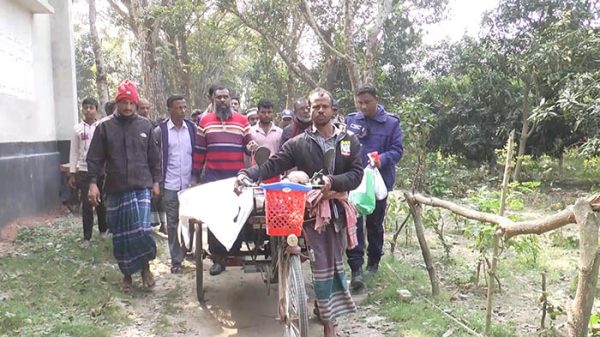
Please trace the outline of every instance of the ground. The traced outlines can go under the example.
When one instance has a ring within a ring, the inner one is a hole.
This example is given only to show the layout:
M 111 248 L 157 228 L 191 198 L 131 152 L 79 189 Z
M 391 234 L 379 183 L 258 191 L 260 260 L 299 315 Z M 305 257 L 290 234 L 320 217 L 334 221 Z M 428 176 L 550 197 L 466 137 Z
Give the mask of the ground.
M 110 240 L 99 240 L 96 232 L 89 250 L 79 248 L 79 219 L 71 215 L 59 217 L 36 218 L 33 222 L 21 221 L 17 235 L 2 241 L 0 257 L 0 311 L 0 336 L 121 336 L 125 337 L 192 336 L 212 336 L 216 337 L 235 336 L 255 337 L 282 336 L 282 327 L 276 319 L 276 286 L 271 286 L 270 295 L 259 273 L 244 273 L 240 267 L 230 267 L 220 276 L 208 276 L 209 261 L 204 262 L 206 303 L 202 305 L 196 300 L 195 279 L 195 267 L 192 262 L 185 261 L 185 273 L 177 275 L 170 274 L 166 240 L 158 237 L 159 257 L 151 263 L 157 283 L 153 291 L 142 290 L 140 278 L 134 278 L 134 292 L 130 295 L 123 294 L 119 287 L 120 275 L 112 258 Z M 359 306 L 359 312 L 339 320 L 340 336 L 356 336 L 381 337 L 389 324 L 381 317 L 372 314 L 373 307 L 363 307 Z M 322 335 L 322 326 L 312 316 L 310 336 Z M 307 278 L 307 288 L 310 293 L 309 264 L 303 263 L 303 269 Z
M 79 249 L 80 229 L 79 218 L 68 215 L 55 218 L 35 219 L 34 225 L 21 227 L 12 238 L 0 242 L 0 336 L 246 336 L 255 337 L 281 336 L 281 329 L 275 314 L 275 286 L 269 296 L 259 273 L 243 273 L 240 268 L 230 268 L 221 276 L 205 278 L 206 306 L 196 302 L 194 265 L 189 261 L 184 275 L 169 274 L 166 240 L 158 238 L 159 256 L 152 266 L 157 278 L 157 287 L 151 293 L 143 290 L 139 279 L 134 279 L 135 291 L 129 296 L 119 290 L 120 274 L 112 258 L 110 242 L 94 238 L 91 250 Z M 443 239 L 452 246 L 447 258 L 440 240 L 430 224 L 426 224 L 426 234 L 441 284 L 442 294 L 437 298 L 431 297 L 430 285 L 411 221 L 401 234 L 394 255 L 390 254 L 389 243 L 393 226 L 387 223 L 386 253 L 378 276 L 368 280 L 368 292 L 356 297 L 360 311 L 339 321 L 339 329 L 343 336 L 458 337 L 472 335 L 456 321 L 483 335 L 485 316 L 485 272 L 481 271 L 479 283 L 474 276 L 479 255 L 472 233 L 483 230 L 481 224 L 469 223 L 442 211 L 441 218 L 445 225 Z M 575 291 L 578 253 L 578 230 L 574 224 L 559 230 L 539 237 L 520 238 L 505 246 L 498 263 L 498 276 L 503 289 L 494 299 L 492 336 L 511 337 L 550 336 L 549 329 L 541 331 L 541 272 L 548 274 L 547 295 L 556 310 L 549 312 L 545 327 L 560 327 L 566 317 L 564 313 Z M 524 206 L 520 209 L 509 209 L 509 216 L 529 219 L 551 214 L 587 194 L 575 191 L 545 190 L 521 196 Z M 477 193 L 474 198 L 456 199 L 457 203 L 474 207 L 473 200 L 480 202 L 485 197 Z M 322 327 L 311 317 L 311 336 L 320 336 Z M 390 215 L 401 220 L 407 215 L 401 210 Z M 309 267 L 303 264 L 310 295 Z M 210 265 L 206 261 L 202 267 L 207 270 Z M 407 291 L 411 294 L 407 299 L 403 294 Z

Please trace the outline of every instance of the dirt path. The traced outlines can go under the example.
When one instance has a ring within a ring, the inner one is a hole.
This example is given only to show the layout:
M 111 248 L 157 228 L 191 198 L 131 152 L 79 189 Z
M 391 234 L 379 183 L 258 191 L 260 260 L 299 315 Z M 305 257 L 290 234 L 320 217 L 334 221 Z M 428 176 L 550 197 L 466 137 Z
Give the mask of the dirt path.
M 185 273 L 177 275 L 170 274 L 166 257 L 162 253 L 160 258 L 155 261 L 153 267 L 156 276 L 157 286 L 151 293 L 136 288 L 131 300 L 122 303 L 132 322 L 119 330 L 117 335 L 127 337 L 190 336 L 223 337 L 268 337 L 282 336 L 282 328 L 276 317 L 276 307 L 277 289 L 276 285 L 271 285 L 271 294 L 267 296 L 267 289 L 259 273 L 244 273 L 241 267 L 230 267 L 220 276 L 208 276 L 209 260 L 204 262 L 205 305 L 200 305 L 196 299 L 195 284 L 195 265 L 187 264 Z M 377 324 L 382 320 L 365 308 L 359 307 L 359 311 L 340 320 L 338 329 L 343 336 L 380 337 L 385 336 L 374 327 L 379 325 L 382 332 L 384 324 Z M 322 336 L 322 327 L 315 318 L 311 316 L 309 336 Z M 309 277 L 309 265 L 305 262 L 302 267 L 305 274 Z M 310 295 L 310 283 L 306 286 Z

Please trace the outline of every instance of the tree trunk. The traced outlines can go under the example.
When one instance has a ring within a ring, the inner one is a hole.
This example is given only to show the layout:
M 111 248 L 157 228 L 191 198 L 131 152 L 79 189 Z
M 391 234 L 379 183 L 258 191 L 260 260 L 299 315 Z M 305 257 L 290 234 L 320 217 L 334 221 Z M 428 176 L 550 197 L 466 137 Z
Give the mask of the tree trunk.
M 366 46 L 366 59 L 364 71 L 364 83 L 375 84 L 375 69 L 377 65 L 377 58 L 380 47 L 380 41 L 379 36 L 382 30 L 384 24 L 392 10 L 393 6 L 393 0 L 377 0 L 377 12 L 374 25 L 370 30 L 368 34 Z
M 517 160 L 513 177 L 513 181 L 520 182 L 520 178 L 522 169 L 522 163 L 526 150 L 527 141 L 530 135 L 530 127 L 531 123 L 529 120 L 529 112 L 530 108 L 529 99 L 529 86 L 528 83 L 525 87 L 524 94 L 522 110 L 522 128 L 519 143 L 519 149 L 517 155 Z
M 510 181 L 510 173 L 512 166 L 512 161 L 514 153 L 513 148 L 514 150 L 514 140 L 515 134 L 514 129 L 510 134 L 507 146 L 507 151 L 506 156 L 505 167 L 502 185 L 501 197 L 501 201 L 499 215 L 503 216 L 505 210 L 506 202 L 508 191 L 508 185 Z
M 162 65 L 156 55 L 156 51 L 159 44 L 159 34 L 160 23 L 157 19 L 144 17 L 144 9 L 149 7 L 148 0 L 124 0 L 120 2 L 127 8 L 127 12 L 113 0 L 108 1 L 115 12 L 119 15 L 129 24 L 130 28 L 138 42 L 141 58 L 141 62 L 143 81 L 143 95 L 139 95 L 149 100 L 154 107 L 149 118 L 154 119 L 159 116 L 164 116 L 166 109 L 166 96 Z
M 89 6 L 89 22 L 91 38 L 92 48 L 95 57 L 96 73 L 96 86 L 99 103 L 99 110 L 103 111 L 104 106 L 109 99 L 107 77 L 104 58 L 98 33 L 96 23 L 96 18 L 97 14 L 96 7 L 96 0 L 88 0 Z
M 154 112 L 150 117 L 150 119 L 156 119 L 166 114 L 166 95 L 162 67 L 156 54 L 156 51 L 159 43 L 157 34 L 154 30 L 154 28 L 142 27 L 142 35 L 145 35 L 144 39 L 140 39 L 140 43 L 142 50 L 142 71 L 144 82 L 145 96 L 152 104 L 154 108 L 152 111 Z
M 293 109 L 293 105 L 295 97 L 294 79 L 292 75 L 291 71 L 288 70 L 288 74 L 286 84 L 286 108 L 289 109 Z
M 405 192 L 404 194 L 414 221 L 416 233 L 421 249 L 422 253 L 430 279 L 432 290 L 432 294 L 434 297 L 438 296 L 440 292 L 439 287 L 439 280 L 434 266 L 432 261 L 432 257 L 425 237 L 422 219 L 422 205 L 414 199 L 412 193 Z
M 192 96 L 191 89 L 192 91 L 191 68 L 191 62 L 188 51 L 187 42 L 187 37 L 182 33 L 178 35 L 178 39 L 180 54 L 180 62 L 182 69 L 182 77 L 183 75 L 181 86 L 183 92 L 186 96 L 186 99 L 192 104 Z
M 355 11 L 350 0 L 345 0 L 344 19 L 344 31 L 343 44 L 347 58 L 341 59 L 346 67 L 350 81 L 352 94 L 353 93 L 355 106 L 358 110 L 358 102 L 355 94 L 362 83 L 361 84 L 359 67 L 356 61 L 355 52 L 352 40 L 355 16 Z
M 570 337 L 584 337 L 588 335 L 588 323 L 590 318 L 595 296 L 600 262 L 600 252 L 598 248 L 598 236 L 600 221 L 600 217 L 592 209 L 589 203 L 582 199 L 579 199 L 574 206 L 573 210 L 577 222 L 579 226 L 580 238 L 579 279 L 576 294 L 571 309 L 568 314 L 567 330 Z

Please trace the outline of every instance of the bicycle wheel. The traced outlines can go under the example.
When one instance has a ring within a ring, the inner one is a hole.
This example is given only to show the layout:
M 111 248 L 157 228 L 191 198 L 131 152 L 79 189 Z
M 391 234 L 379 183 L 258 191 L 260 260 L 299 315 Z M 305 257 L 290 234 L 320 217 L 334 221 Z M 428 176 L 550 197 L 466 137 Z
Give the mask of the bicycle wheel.
M 203 239 L 202 226 L 199 222 L 194 224 L 190 223 L 190 225 L 195 225 L 195 252 L 196 274 L 196 289 L 197 297 L 198 301 L 202 303 L 204 301 L 203 278 Z
M 284 266 L 279 266 L 285 269 L 284 275 L 285 282 L 279 284 L 284 284 L 284 289 L 279 289 L 284 291 L 284 312 L 285 316 L 283 320 L 284 326 L 284 337 L 308 337 L 308 320 L 307 297 L 302 274 L 300 257 L 297 255 L 289 255 Z

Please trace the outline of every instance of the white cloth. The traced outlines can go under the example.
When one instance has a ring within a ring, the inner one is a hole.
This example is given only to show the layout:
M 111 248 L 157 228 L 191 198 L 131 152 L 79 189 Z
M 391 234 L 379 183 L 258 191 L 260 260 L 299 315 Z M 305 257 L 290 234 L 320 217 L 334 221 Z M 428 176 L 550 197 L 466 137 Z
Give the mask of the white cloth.
M 227 250 L 231 249 L 253 208 L 253 193 L 252 189 L 245 189 L 241 195 L 237 196 L 233 191 L 234 187 L 235 177 L 217 181 L 196 186 L 179 192 L 179 233 L 178 237 L 182 237 L 185 244 L 188 248 L 190 240 L 188 227 L 190 219 L 198 220 L 207 225 L 216 238 L 224 245 Z
M 79 171 L 87 171 L 87 166 L 86 157 L 95 129 L 98 124 L 98 120 L 90 125 L 83 121 L 74 126 L 70 144 L 70 148 L 69 173 L 75 173 Z

